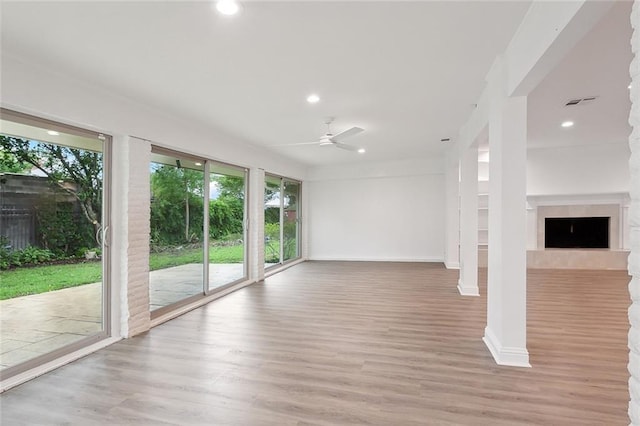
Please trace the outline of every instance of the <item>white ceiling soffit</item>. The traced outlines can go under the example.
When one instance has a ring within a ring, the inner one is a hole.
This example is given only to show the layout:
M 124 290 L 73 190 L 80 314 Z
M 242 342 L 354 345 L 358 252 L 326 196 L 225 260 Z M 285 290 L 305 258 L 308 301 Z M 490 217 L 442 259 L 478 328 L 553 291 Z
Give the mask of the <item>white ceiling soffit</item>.
M 628 121 L 631 106 L 628 86 L 630 82 L 629 68 L 632 56 L 630 42 L 632 30 L 629 18 L 632 2 L 618 2 L 609 12 L 572 50 L 554 70 L 533 90 L 528 99 L 528 147 L 533 148 L 621 143 L 627 144 L 631 130 Z M 571 120 L 575 124 L 569 128 L 562 128 L 560 123 Z M 581 100 L 575 105 L 565 105 L 572 100 Z
M 313 141 L 325 132 L 324 116 L 335 116 L 334 133 L 356 125 L 366 130 L 345 142 L 366 148 L 366 155 L 328 147 L 308 146 L 274 147 L 274 151 L 311 165 L 427 157 L 441 154 L 446 147 L 439 139 L 455 138 L 461 125 L 466 122 L 485 84 L 484 79 L 496 55 L 504 50 L 528 8 L 530 2 L 244 2 L 241 15 L 230 18 L 215 13 L 209 2 L 2 2 L 2 48 L 15 56 L 80 78 L 181 117 L 208 125 L 260 145 L 271 146 Z M 319 94 L 321 101 L 313 106 L 305 101 L 311 92 Z

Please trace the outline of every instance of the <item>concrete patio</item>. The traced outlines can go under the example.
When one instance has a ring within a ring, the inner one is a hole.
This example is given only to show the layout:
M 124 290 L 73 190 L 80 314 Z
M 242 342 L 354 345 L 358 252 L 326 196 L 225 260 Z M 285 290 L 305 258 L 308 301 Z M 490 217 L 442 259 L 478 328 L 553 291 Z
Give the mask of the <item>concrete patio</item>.
M 0 369 L 15 365 L 102 331 L 102 286 L 98 283 L 94 283 L 50 292 L 4 300 L 0 301 Z M 152 310 L 174 303 L 190 296 L 202 293 L 202 264 L 188 264 L 150 272 L 150 306 Z M 210 273 L 209 288 L 213 289 L 241 279 L 244 275 L 243 264 L 210 264 Z

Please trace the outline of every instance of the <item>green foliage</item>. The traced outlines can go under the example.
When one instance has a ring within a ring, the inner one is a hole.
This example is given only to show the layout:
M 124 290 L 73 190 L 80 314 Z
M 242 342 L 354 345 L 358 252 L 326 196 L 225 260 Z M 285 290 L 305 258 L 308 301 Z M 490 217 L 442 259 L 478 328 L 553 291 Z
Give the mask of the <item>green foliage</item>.
M 54 254 L 50 250 L 37 248 L 37 247 L 30 246 L 20 250 L 10 251 L 5 247 L 0 248 L 0 269 L 4 270 L 13 267 L 17 267 L 31 265 L 35 265 L 47 262 L 55 258 Z
M 279 222 L 275 223 L 265 223 L 265 263 L 278 263 L 280 260 L 280 227 Z
M 151 225 L 151 232 L 152 244 L 156 247 L 190 243 L 203 240 L 203 194 L 204 176 L 201 171 L 187 169 L 164 165 L 158 165 L 153 168 L 151 178 L 152 192 Z M 209 209 L 210 237 L 216 239 L 224 238 L 230 234 L 242 234 L 244 213 L 244 178 L 218 175 L 213 179 L 220 187 L 220 195 L 217 199 L 210 201 Z
M 163 165 L 159 165 L 153 171 L 151 177 L 152 200 L 151 209 L 151 237 L 153 245 L 170 245 L 202 240 L 203 226 L 203 172 Z
M 96 257 L 100 257 L 103 251 L 99 248 L 92 248 L 82 247 L 78 249 L 77 249 L 75 253 L 76 258 L 82 258 L 86 257 L 87 253 L 94 252 L 96 256 Z
M 280 208 L 278 207 L 267 207 L 264 212 L 265 216 L 265 224 L 279 224 L 280 220 Z
M 13 137 L 5 135 L 0 135 L 0 151 L 7 153 L 19 164 L 27 164 L 34 167 L 46 175 L 51 183 L 77 199 L 83 214 L 94 229 L 93 236 L 100 229 L 102 206 L 102 153 Z M 65 184 L 72 181 L 71 185 Z
M 283 229 L 283 235 L 284 239 L 283 244 L 283 256 L 285 260 L 291 259 L 297 257 L 297 238 L 296 240 L 297 222 L 295 221 L 285 221 Z
M 279 223 L 265 223 L 265 263 L 278 263 L 280 254 L 280 228 Z M 297 257 L 297 244 L 296 233 L 297 223 L 294 221 L 285 221 L 283 229 L 283 259 L 288 260 Z
M 265 223 L 265 238 L 268 240 L 279 240 L 280 236 L 280 227 L 279 222 L 275 222 L 277 223 Z
M 212 180 L 217 183 L 220 189 L 220 197 L 235 199 L 240 201 L 244 200 L 245 187 L 244 178 L 242 177 L 223 175 L 216 175 Z
M 80 248 L 94 245 L 93 227 L 85 218 L 73 212 L 74 205 L 72 203 L 64 202 L 57 203 L 51 200 L 45 200 L 38 205 L 36 209 L 37 233 L 43 247 L 52 251 L 58 257 L 68 257 L 76 255 Z
M 151 179 L 152 193 L 154 197 L 184 201 L 187 196 L 192 196 L 202 197 L 204 185 L 203 177 L 204 175 L 202 171 L 187 169 L 164 165 L 157 165 L 152 172 Z
M 22 173 L 29 170 L 31 166 L 30 164 L 24 161 L 20 161 L 12 152 L 1 150 L 0 153 L 0 172 L 17 173 Z
M 242 200 L 228 196 L 223 196 L 210 202 L 209 210 L 210 220 L 210 236 L 215 239 L 219 239 L 231 234 L 241 234 L 243 230 L 244 205 Z
M 10 248 L 10 243 L 9 239 L 5 236 L 0 236 L 0 270 L 7 269 L 11 266 L 10 260 L 11 253 Z

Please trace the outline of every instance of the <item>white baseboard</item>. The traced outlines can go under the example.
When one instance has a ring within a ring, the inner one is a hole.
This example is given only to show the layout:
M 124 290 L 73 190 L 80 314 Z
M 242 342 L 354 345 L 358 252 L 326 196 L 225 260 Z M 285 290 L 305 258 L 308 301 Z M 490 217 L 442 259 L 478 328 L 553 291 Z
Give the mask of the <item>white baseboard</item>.
M 404 258 L 374 257 L 334 257 L 314 256 L 309 258 L 310 261 L 342 261 L 365 262 L 410 262 L 433 263 L 444 263 L 444 258 L 440 257 L 412 258 Z
M 457 288 L 461 296 L 479 296 L 479 290 L 477 286 L 473 287 L 465 287 L 463 282 L 462 279 L 459 279 Z
M 503 347 L 490 329 L 486 326 L 483 340 L 498 365 L 521 367 L 531 367 L 529 360 L 529 355 L 526 347 L 521 348 L 519 347 Z
M 449 269 L 460 269 L 460 265 L 459 262 L 449 262 L 445 261 L 444 263 L 446 268 Z

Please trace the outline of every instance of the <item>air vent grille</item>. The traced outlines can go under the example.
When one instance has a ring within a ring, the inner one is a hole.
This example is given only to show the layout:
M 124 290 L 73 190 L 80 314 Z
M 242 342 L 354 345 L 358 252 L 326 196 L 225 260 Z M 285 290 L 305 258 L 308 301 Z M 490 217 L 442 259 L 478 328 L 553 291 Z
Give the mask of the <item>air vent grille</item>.
M 569 106 L 584 105 L 591 103 L 597 99 L 597 96 L 588 96 L 590 97 L 572 99 L 568 100 L 565 104 L 565 106 Z

